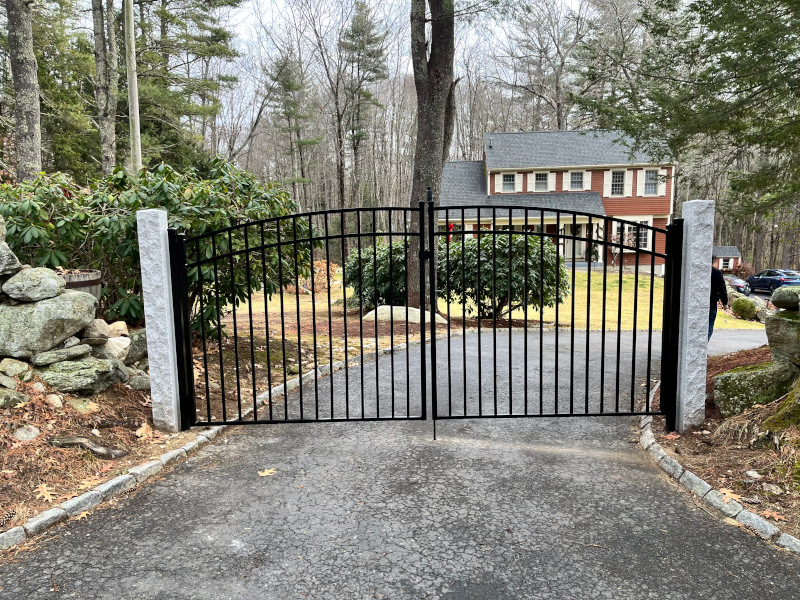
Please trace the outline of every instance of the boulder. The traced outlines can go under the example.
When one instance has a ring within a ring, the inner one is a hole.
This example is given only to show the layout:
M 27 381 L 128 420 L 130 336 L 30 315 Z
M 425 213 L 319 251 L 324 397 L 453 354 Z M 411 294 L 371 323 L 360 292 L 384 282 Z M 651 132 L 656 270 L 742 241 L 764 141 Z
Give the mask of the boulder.
M 406 311 L 408 311 L 408 323 L 420 323 L 420 309 L 411 307 L 382 305 L 368 313 L 363 317 L 363 321 L 379 321 L 389 321 L 393 318 L 394 322 L 399 323 L 404 323 L 406 319 Z M 436 318 L 436 323 L 446 324 L 447 320 L 437 313 Z M 429 315 L 426 311 L 426 321 L 429 320 Z
M 19 358 L 27 358 L 56 347 L 82 329 L 93 320 L 98 303 L 95 297 L 87 293 L 75 291 L 66 291 L 62 295 L 40 301 L 12 306 L 6 304 L 0 305 L 0 356 L 9 356 Z
M 15 254 L 11 250 L 7 243 L 4 241 L 0 241 L 0 275 L 7 275 L 16 273 L 22 269 L 22 266 Z
M 127 356 L 124 361 L 127 366 L 143 359 L 147 356 L 147 344 L 146 329 L 142 327 L 141 329 L 135 330 L 129 332 L 130 345 Z
M 8 389 L 0 388 L 0 409 L 13 408 L 21 404 L 29 401 L 30 399 L 27 395 Z
M 780 362 L 770 362 L 762 364 L 736 368 L 714 378 L 714 402 L 725 419 L 740 413 L 756 404 L 767 404 L 781 397 L 787 393 L 795 380 L 800 374 L 800 370 L 791 364 Z
M 7 358 L 0 361 L 0 372 L 11 377 L 18 377 L 26 373 L 30 366 L 25 362 L 9 358 Z
M 776 362 L 789 362 L 800 368 L 800 313 L 792 311 L 782 310 L 767 316 L 765 323 L 765 327 L 770 348 Z
M 5 388 L 12 390 L 16 390 L 19 382 L 15 378 L 0 374 L 0 387 Z
M 112 359 L 101 359 L 93 357 L 86 357 L 81 359 L 61 362 L 53 364 L 46 368 L 36 370 L 36 374 L 46 383 L 60 392 L 94 393 L 101 392 L 113 384 L 127 382 L 128 376 L 124 366 L 120 361 Z
M 42 267 L 25 269 L 20 271 L 3 284 L 3 292 L 13 299 L 24 302 L 34 302 L 58 296 L 64 291 L 66 284 L 65 280 L 57 275 L 54 271 Z
M 794 311 L 800 310 L 800 286 L 785 286 L 778 288 L 772 293 L 771 302 L 775 307 Z
M 102 319 L 95 319 L 85 327 L 83 331 L 82 337 L 96 339 L 107 339 L 111 337 L 110 328 L 107 322 Z
M 92 355 L 96 357 L 105 359 L 112 358 L 123 361 L 126 359 L 131 342 L 129 338 L 125 337 L 111 337 L 101 346 L 92 346 Z
M 128 337 L 128 331 L 127 324 L 123 321 L 118 321 L 109 325 L 109 337 L 121 337 L 123 336 Z
M 49 351 L 35 355 L 31 360 L 31 364 L 37 367 L 45 366 L 60 362 L 67 360 L 72 360 L 82 358 L 91 354 L 92 347 L 88 345 L 79 345 L 68 348 Z

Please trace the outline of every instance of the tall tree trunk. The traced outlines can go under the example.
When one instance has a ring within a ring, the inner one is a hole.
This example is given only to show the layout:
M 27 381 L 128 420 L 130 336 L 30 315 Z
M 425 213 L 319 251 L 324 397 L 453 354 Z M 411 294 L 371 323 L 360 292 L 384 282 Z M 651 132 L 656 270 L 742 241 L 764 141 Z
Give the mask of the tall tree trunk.
M 33 44 L 32 21 L 32 0 L 6 0 L 6 7 L 8 22 L 9 53 L 15 94 L 15 119 L 16 123 L 15 142 L 17 153 L 17 180 L 22 181 L 35 178 L 42 168 L 41 151 L 41 124 L 37 64 Z
M 97 124 L 100 136 L 101 156 L 101 168 L 104 175 L 111 174 L 116 164 L 116 143 L 115 122 L 117 103 L 117 55 L 113 8 L 113 0 L 107 0 L 105 8 L 102 0 L 92 0 L 92 8 L 94 35 L 94 53 L 96 73 L 95 80 L 95 96 L 98 112 Z
M 445 139 L 446 129 L 452 136 L 452 124 L 448 129 L 448 108 L 453 109 L 449 101 L 454 83 L 454 56 L 455 48 L 454 5 L 453 0 L 429 0 L 431 20 L 430 41 L 426 35 L 426 0 L 412 0 L 410 13 L 411 27 L 411 53 L 417 100 L 417 133 L 412 184 L 411 207 L 415 207 L 426 198 L 428 186 L 432 189 L 434 201 L 440 199 L 443 158 L 450 144 L 450 138 Z M 408 303 L 417 307 L 420 303 L 419 272 L 420 264 L 416 259 L 420 241 L 424 246 L 424 240 L 412 238 L 409 250 L 410 256 L 408 268 Z M 419 218 L 416 214 L 412 220 L 415 230 L 419 231 Z

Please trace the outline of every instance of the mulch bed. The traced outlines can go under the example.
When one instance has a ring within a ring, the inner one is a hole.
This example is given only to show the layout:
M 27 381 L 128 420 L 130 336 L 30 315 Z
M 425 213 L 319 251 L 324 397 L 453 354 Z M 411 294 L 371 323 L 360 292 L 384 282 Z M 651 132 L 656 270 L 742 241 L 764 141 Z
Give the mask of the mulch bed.
M 717 490 L 725 490 L 748 510 L 764 517 L 789 534 L 800 537 L 800 432 L 795 426 L 783 433 L 778 448 L 768 440 L 763 447 L 753 447 L 751 442 L 757 438 L 760 423 L 776 412 L 780 399 L 767 405 L 757 405 L 740 415 L 723 420 L 713 401 L 713 380 L 715 376 L 738 367 L 760 364 L 772 359 L 768 345 L 763 347 L 708 359 L 706 418 L 704 425 L 681 436 L 666 433 L 663 419 L 656 419 L 652 426 L 657 440 L 664 450 L 686 468 L 705 480 Z M 756 479 L 746 475 L 746 471 L 756 471 L 762 478 Z M 782 494 L 776 494 L 771 486 L 776 486 L 782 490 Z
M 30 517 L 119 475 L 128 468 L 152 459 L 189 441 L 195 435 L 188 432 L 168 435 L 153 430 L 149 395 L 121 384 L 115 385 L 91 398 L 93 412 L 83 415 L 68 403 L 72 395 L 60 394 L 63 406 L 56 409 L 45 401 L 46 396 L 55 392 L 45 387 L 45 392 L 38 391 L 32 382 L 19 384 L 18 390 L 30 397 L 30 402 L 11 409 L 0 410 L 0 532 L 22 524 Z M 104 460 L 81 448 L 57 448 L 47 442 L 55 436 L 75 436 L 86 437 L 103 446 L 121 448 L 128 452 L 127 456 L 113 460 Z M 25 425 L 33 425 L 41 432 L 36 439 L 25 442 L 17 441 L 12 432 Z

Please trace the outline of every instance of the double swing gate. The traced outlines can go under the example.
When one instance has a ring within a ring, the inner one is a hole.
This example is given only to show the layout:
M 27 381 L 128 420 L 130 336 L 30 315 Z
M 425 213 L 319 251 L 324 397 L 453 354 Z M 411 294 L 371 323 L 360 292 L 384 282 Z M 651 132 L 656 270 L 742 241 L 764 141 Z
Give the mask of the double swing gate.
M 362 208 L 302 213 L 241 224 L 187 238 L 170 229 L 170 250 L 182 425 L 395 420 L 666 414 L 668 427 L 674 427 L 677 357 L 677 320 L 681 265 L 682 221 L 662 228 L 605 216 L 543 208 L 495 206 L 435 206 L 430 200 L 417 207 Z M 653 382 L 661 379 L 660 399 L 651 402 Z

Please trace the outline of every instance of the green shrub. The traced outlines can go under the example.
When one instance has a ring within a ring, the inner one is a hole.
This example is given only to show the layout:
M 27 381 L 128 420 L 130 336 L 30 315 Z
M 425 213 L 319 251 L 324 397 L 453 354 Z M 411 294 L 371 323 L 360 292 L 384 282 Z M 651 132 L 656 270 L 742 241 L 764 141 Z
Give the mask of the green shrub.
M 571 291 L 564 259 L 558 256 L 555 244 L 550 239 L 531 235 L 514 234 L 510 235 L 481 236 L 480 243 L 477 238 L 469 237 L 462 243 L 456 237 L 452 243 L 443 243 L 439 245 L 438 273 L 440 296 L 451 303 L 466 304 L 468 314 L 486 318 L 508 316 L 512 311 L 526 307 L 552 306 L 565 300 Z M 558 295 L 556 293 L 556 281 L 559 277 Z
M 745 320 L 754 320 L 757 313 L 757 309 L 755 303 L 748 299 L 743 297 L 740 297 L 731 304 L 731 309 L 734 315 L 739 318 Z
M 163 207 L 169 214 L 169 225 L 190 236 L 227 227 L 244 221 L 265 219 L 292 213 L 298 208 L 286 191 L 272 184 L 261 184 L 251 175 L 220 159 L 214 159 L 204 173 L 191 169 L 181 173 L 164 164 L 142 169 L 136 178 L 121 169 L 85 188 L 77 185 L 63 174 L 48 175 L 16 185 L 0 185 L 0 212 L 6 220 L 9 245 L 23 262 L 49 267 L 90 268 L 102 270 L 104 287 L 101 310 L 106 319 L 123 319 L 133 324 L 142 321 L 141 281 L 136 230 L 136 210 Z M 221 296 L 220 316 L 211 300 L 214 283 L 213 265 L 204 265 L 200 273 L 194 268 L 188 273 L 194 326 L 198 327 L 200 289 L 203 293 L 205 326 L 212 331 L 230 304 L 239 304 L 246 296 L 248 283 L 245 278 L 243 254 L 231 260 L 219 262 L 217 270 Z M 281 286 L 277 274 L 278 254 L 273 250 L 265 256 L 266 277 L 261 273 L 261 260 L 250 260 L 252 291 L 259 291 L 265 278 L 269 294 L 273 293 Z M 283 285 L 294 280 L 294 251 L 288 245 L 282 255 Z M 298 263 L 301 277 L 310 270 L 310 247 L 299 244 Z M 218 254 L 229 250 L 228 235 L 218 235 L 214 241 Z M 281 227 L 281 241 L 293 239 L 292 220 L 286 220 Z M 202 241 L 199 249 L 201 255 L 212 256 L 212 241 L 210 236 Z M 245 247 L 244 235 L 233 235 L 230 240 L 234 251 Z M 305 220 L 297 223 L 297 237 L 306 237 L 309 223 Z M 251 231 L 247 242 L 252 246 L 260 242 L 260 232 Z M 266 228 L 264 243 L 275 241 L 276 229 Z M 202 277 L 203 286 L 196 285 Z
M 569 282 L 563 258 L 558 257 L 555 246 L 550 239 L 544 238 L 544 248 L 540 247 L 541 237 L 518 235 L 498 235 L 495 242 L 491 236 L 482 236 L 479 244 L 477 238 L 469 237 L 462 243 L 457 235 L 450 244 L 443 238 L 438 238 L 437 269 L 439 297 L 451 303 L 466 303 L 468 314 L 486 318 L 507 315 L 512 311 L 526 306 L 531 307 L 550 306 L 563 301 L 569 294 Z M 391 244 L 391 269 L 389 244 L 378 244 L 375 254 L 372 248 L 362 248 L 361 258 L 357 251 L 350 254 L 344 268 L 345 285 L 354 288 L 355 296 L 367 310 L 381 304 L 402 305 L 406 304 L 405 257 L 407 249 L 404 241 Z M 560 273 L 559 294 L 556 295 L 556 273 Z M 527 287 L 525 274 L 526 238 L 527 242 Z M 509 265 L 511 269 L 511 293 L 509 297 Z M 542 276 L 541 298 L 539 272 Z M 543 253 L 545 261 L 540 264 Z
M 361 302 L 364 308 L 368 310 L 380 305 L 404 306 L 407 298 L 405 260 L 408 243 L 402 239 L 391 244 L 385 243 L 377 244 L 375 254 L 372 247 L 362 247 L 360 258 L 357 250 L 350 253 L 344 265 L 344 280 L 346 285 L 354 289 L 355 302 Z

